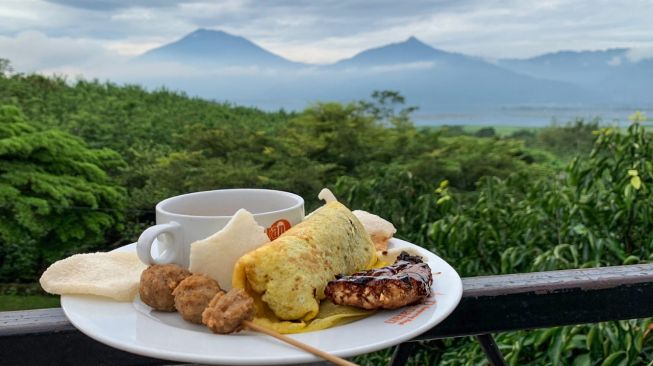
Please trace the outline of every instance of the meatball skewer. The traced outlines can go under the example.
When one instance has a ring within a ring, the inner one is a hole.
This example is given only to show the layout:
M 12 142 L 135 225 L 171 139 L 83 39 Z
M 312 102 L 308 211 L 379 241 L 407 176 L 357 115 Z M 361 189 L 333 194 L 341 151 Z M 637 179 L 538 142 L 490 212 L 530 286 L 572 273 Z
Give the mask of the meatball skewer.
M 175 264 L 166 264 L 164 265 L 153 265 L 142 271 L 140 279 L 139 294 L 142 301 L 153 309 L 159 311 L 172 312 L 176 310 L 173 292 L 179 283 L 191 275 L 189 271 Z
M 268 335 L 313 354 L 337 365 L 348 366 L 355 366 L 356 364 L 325 352 L 306 344 L 267 328 L 260 326 L 252 321 L 255 314 L 254 301 L 246 292 L 241 289 L 233 289 L 226 293 L 222 292 L 217 293 L 206 308 L 202 314 L 202 322 L 210 328 L 213 332 L 221 334 L 226 334 L 239 331 L 246 328 L 255 331 Z

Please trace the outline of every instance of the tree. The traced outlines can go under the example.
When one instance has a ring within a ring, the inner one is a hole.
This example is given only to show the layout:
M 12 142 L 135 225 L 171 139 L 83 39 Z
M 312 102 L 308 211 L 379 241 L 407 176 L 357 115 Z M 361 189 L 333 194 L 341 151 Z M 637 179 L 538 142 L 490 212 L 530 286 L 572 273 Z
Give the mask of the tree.
M 403 128 L 412 127 L 411 114 L 419 108 L 412 106 L 404 107 L 397 111 L 397 107 L 405 105 L 405 97 L 396 91 L 384 90 L 381 91 L 377 90 L 371 94 L 372 101 L 363 100 L 358 102 L 359 105 L 364 112 L 370 115 L 376 120 L 389 125 L 399 128 Z
M 107 231 L 121 222 L 125 191 L 112 182 L 107 172 L 121 167 L 124 163 L 117 153 L 106 149 L 99 150 L 89 149 L 81 140 L 58 130 L 40 130 L 29 124 L 18 108 L 8 105 L 0 106 L 0 281 L 10 281 L 33 280 L 39 268 L 65 255 L 102 244 Z
M 9 60 L 8 59 L 0 58 L 0 76 L 13 72 L 13 68 L 12 68 Z
M 289 121 L 287 134 L 288 138 L 288 144 L 292 143 L 302 148 L 306 156 L 312 160 L 322 164 L 333 164 L 335 175 L 351 174 L 356 167 L 367 161 L 375 160 L 379 142 L 383 140 L 385 129 L 376 119 L 371 116 L 362 114 L 359 105 L 352 103 L 344 105 L 339 103 L 316 103 L 301 114 Z

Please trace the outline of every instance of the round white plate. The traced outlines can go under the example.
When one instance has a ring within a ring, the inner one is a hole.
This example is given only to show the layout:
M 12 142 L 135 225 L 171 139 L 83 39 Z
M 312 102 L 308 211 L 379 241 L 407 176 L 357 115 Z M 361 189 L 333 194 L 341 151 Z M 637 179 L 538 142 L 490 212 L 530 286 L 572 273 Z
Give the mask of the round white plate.
M 117 302 L 106 298 L 91 296 L 61 296 L 61 305 L 70 322 L 83 333 L 98 341 L 119 349 L 141 355 L 175 361 L 208 364 L 253 365 L 289 364 L 321 361 L 317 357 L 268 336 L 249 331 L 228 335 L 218 335 L 211 333 L 207 327 L 186 322 L 176 313 L 154 312 L 137 298 L 132 302 Z M 409 248 L 425 258 L 434 273 L 433 295 L 423 303 L 390 311 L 382 310 L 369 317 L 347 324 L 324 330 L 300 334 L 291 334 L 293 338 L 335 355 L 346 357 L 368 353 L 406 341 L 430 329 L 447 317 L 458 304 L 462 295 L 462 283 L 460 277 L 450 265 L 433 253 L 415 245 L 399 239 L 391 239 L 390 248 Z M 132 244 L 117 250 L 134 251 L 136 247 Z

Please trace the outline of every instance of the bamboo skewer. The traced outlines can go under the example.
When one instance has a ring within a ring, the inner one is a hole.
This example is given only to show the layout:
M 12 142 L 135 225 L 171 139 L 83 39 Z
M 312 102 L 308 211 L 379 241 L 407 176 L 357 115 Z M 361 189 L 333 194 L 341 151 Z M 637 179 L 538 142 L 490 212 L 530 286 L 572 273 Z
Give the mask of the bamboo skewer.
M 357 366 L 357 364 L 348 361 L 339 357 L 330 354 L 306 344 L 267 328 L 258 325 L 252 322 L 244 319 L 243 324 L 249 329 L 263 333 L 268 335 L 306 351 L 322 358 L 337 365 L 346 366 Z

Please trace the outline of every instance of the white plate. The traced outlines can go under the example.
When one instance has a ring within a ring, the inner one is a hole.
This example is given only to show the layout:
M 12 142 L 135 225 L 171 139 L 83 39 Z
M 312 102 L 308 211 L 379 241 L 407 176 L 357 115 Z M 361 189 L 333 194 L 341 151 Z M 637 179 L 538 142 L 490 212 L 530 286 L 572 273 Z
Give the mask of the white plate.
M 61 305 L 70 322 L 85 334 L 96 340 L 119 349 L 141 355 L 175 361 L 210 364 L 251 365 L 291 364 L 321 361 L 314 356 L 270 337 L 249 331 L 231 335 L 217 335 L 210 332 L 206 327 L 186 322 L 176 313 L 153 312 L 137 298 L 132 302 L 118 302 L 105 298 L 90 296 L 61 296 Z M 400 239 L 391 239 L 390 248 L 410 248 L 425 258 L 434 273 L 433 296 L 423 303 L 390 311 L 384 310 L 364 319 L 329 329 L 289 336 L 327 352 L 343 357 L 353 356 L 368 353 L 406 341 L 430 329 L 447 317 L 457 305 L 462 295 L 462 282 L 455 270 L 443 260 L 431 252 Z M 136 247 L 132 244 L 118 250 L 134 251 Z

